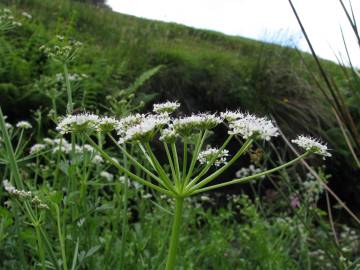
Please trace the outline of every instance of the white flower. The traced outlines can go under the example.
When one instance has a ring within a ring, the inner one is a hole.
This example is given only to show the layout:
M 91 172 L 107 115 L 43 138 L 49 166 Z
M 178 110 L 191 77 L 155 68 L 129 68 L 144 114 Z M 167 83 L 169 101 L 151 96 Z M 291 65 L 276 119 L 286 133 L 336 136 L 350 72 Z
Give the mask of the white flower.
M 100 171 L 100 176 L 104 178 L 105 179 L 110 182 L 113 181 L 114 177 L 114 175 L 106 171 L 102 171 L 101 173 Z
M 49 145 L 53 145 L 56 143 L 50 138 L 44 138 L 43 141 L 44 143 Z
M 328 148 L 326 144 L 322 143 L 320 140 L 302 135 L 300 135 L 295 139 L 291 141 L 296 144 L 300 147 L 306 150 L 306 151 L 310 151 L 320 155 L 322 155 L 325 157 L 331 157 L 332 155 L 328 152 Z
M 101 117 L 98 121 L 97 126 L 97 130 L 100 131 L 105 132 L 109 132 L 113 130 L 119 126 L 119 121 L 116 119 L 112 117 L 104 116 L 106 117 Z
M 177 101 L 173 102 L 167 101 L 167 102 L 159 104 L 154 104 L 153 107 L 153 111 L 156 113 L 171 113 L 175 111 L 179 106 L 180 108 L 180 103 L 176 102 Z
M 137 182 L 133 181 L 132 184 L 133 185 L 135 189 L 141 189 L 142 188 L 142 184 L 140 184 Z
M 225 111 L 227 112 L 222 112 L 220 115 L 222 118 L 229 122 L 232 122 L 239 119 L 244 117 L 244 114 L 239 111 Z
M 125 184 L 125 180 L 127 179 L 127 183 L 129 187 L 131 183 L 130 181 L 127 177 L 123 176 L 121 176 L 120 175 L 119 180 L 122 184 Z M 135 181 L 134 183 L 136 183 Z
M 142 198 L 147 199 L 148 199 L 152 198 L 152 194 L 148 193 L 147 193 L 143 195 Z
M 66 139 L 62 138 L 63 139 L 56 139 L 52 140 L 50 139 L 52 142 L 53 143 L 49 145 L 54 145 L 54 147 L 52 151 L 53 153 L 62 152 L 66 154 L 71 152 L 72 148 L 72 146 Z M 45 139 L 44 140 L 45 142 Z
M 209 196 L 203 195 L 201 197 L 200 195 L 200 200 L 204 202 L 210 202 L 211 200 L 211 198 Z
M 120 136 L 119 143 L 122 143 L 130 141 L 147 141 L 151 140 L 156 133 L 157 132 L 157 128 L 162 126 L 166 124 L 170 121 L 170 117 L 166 114 L 154 115 L 149 114 L 151 115 L 143 116 L 139 118 L 134 118 L 138 123 L 130 126 L 129 125 L 127 129 L 124 124 L 120 124 L 121 128 L 117 130 Z
M 40 152 L 46 149 L 46 145 L 44 144 L 37 144 L 33 145 L 30 149 L 30 154 L 35 154 Z
M 5 125 L 6 128 L 8 129 L 12 129 L 13 127 L 11 124 L 6 122 Z
M 104 162 L 103 158 L 99 155 L 95 155 L 92 160 L 92 163 L 96 164 L 103 163 Z
M 90 153 L 95 153 L 95 150 L 92 146 L 88 144 L 84 144 L 83 146 L 84 150 Z
M 100 117 L 94 114 L 84 113 L 83 114 L 73 115 L 69 115 L 61 119 L 61 120 L 56 128 L 61 134 L 65 134 L 71 132 L 87 131 L 87 130 L 91 129 L 95 129 L 98 123 L 99 118 Z
M 156 127 L 156 123 L 152 121 L 144 121 L 139 124 L 135 126 L 128 129 L 124 138 L 124 141 L 137 140 L 142 140 L 150 136 L 154 131 Z
M 214 164 L 217 167 L 221 165 L 222 164 L 226 164 L 226 157 L 229 156 L 228 151 L 229 150 L 224 149 L 220 151 L 219 149 L 215 148 L 210 148 L 208 149 L 203 151 L 199 153 L 198 159 L 201 165 L 202 164 L 208 164 L 209 162 L 215 158 L 216 158 Z
M 237 134 L 241 135 L 245 140 L 253 136 L 263 139 L 268 140 L 272 137 L 275 137 L 279 135 L 277 127 L 275 127 L 273 123 L 265 117 L 259 118 L 250 114 L 248 114 L 234 121 L 229 124 L 229 134 Z
M 22 16 L 23 16 L 29 19 L 30 21 L 32 19 L 32 15 L 26 12 L 22 12 Z
M 32 126 L 29 122 L 25 121 L 19 121 L 16 125 L 17 128 L 26 129 L 31 129 L 32 127 Z
M 61 35 L 56 35 L 56 38 L 60 41 L 64 41 L 65 37 Z
M 5 189 L 9 194 L 17 196 L 23 198 L 28 198 L 32 197 L 32 193 L 29 191 L 19 190 L 14 187 L 8 180 L 3 180 L 3 185 Z
M 162 141 L 169 143 L 172 143 L 176 141 L 176 139 L 179 135 L 171 126 L 163 130 L 162 131 L 161 135 L 159 139 Z
M 134 115 L 130 115 L 126 117 L 120 119 L 118 124 L 117 131 L 118 135 L 119 135 L 123 136 L 129 128 L 134 126 L 140 124 L 142 120 L 145 115 L 140 114 L 136 114 Z
M 196 114 L 186 117 L 175 119 L 173 122 L 173 126 L 176 132 L 177 132 L 182 135 L 187 136 L 191 135 L 194 131 L 201 130 L 206 130 L 214 128 L 223 121 L 222 120 L 222 119 L 214 114 L 211 114 L 204 113 L 200 114 Z
M 236 175 L 237 178 L 242 178 L 248 176 L 257 174 L 262 172 L 263 171 L 259 168 L 254 168 L 256 167 L 252 164 L 248 167 L 244 167 L 237 171 L 235 175 Z M 261 176 L 261 178 L 265 178 L 265 176 Z

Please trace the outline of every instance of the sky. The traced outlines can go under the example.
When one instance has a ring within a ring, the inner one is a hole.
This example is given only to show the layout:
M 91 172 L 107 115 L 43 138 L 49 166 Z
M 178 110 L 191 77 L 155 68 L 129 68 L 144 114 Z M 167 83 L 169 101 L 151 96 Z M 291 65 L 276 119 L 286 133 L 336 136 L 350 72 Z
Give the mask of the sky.
M 168 22 L 173 22 L 197 28 L 218 31 L 230 35 L 241 36 L 263 41 L 274 42 L 284 45 L 295 46 L 304 51 L 309 51 L 308 46 L 287 0 L 150 0 L 107 0 L 108 5 L 115 11 L 140 17 Z M 340 29 L 342 29 L 346 40 L 353 64 L 360 68 L 360 48 L 338 0 L 292 0 L 298 12 L 316 52 L 320 57 L 331 60 L 336 61 L 336 56 L 341 57 L 347 62 L 346 55 Z M 360 24 L 360 0 L 351 0 L 355 16 Z M 343 0 L 346 5 L 349 0 Z

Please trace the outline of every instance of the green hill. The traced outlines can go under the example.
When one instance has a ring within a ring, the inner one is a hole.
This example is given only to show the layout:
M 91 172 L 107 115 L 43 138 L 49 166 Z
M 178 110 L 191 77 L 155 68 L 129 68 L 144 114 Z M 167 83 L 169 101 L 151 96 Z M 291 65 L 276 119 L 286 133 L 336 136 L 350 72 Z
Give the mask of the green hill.
M 23 26 L 7 34 L 1 41 L 0 97 L 7 113 L 19 117 L 26 115 L 30 109 L 45 108 L 49 100 L 44 94 L 44 77 L 51 76 L 61 71 L 58 67 L 50 65 L 37 48 L 47 43 L 58 34 L 84 42 L 84 47 L 77 63 L 70 67 L 70 72 L 85 73 L 88 77 L 76 101 L 78 106 L 90 110 L 109 106 L 107 96 L 113 96 L 133 82 L 142 73 L 161 64 L 161 69 L 141 87 L 139 95 L 142 100 L 159 99 L 177 99 L 183 103 L 185 112 L 239 108 L 262 114 L 272 114 L 285 129 L 291 133 L 307 130 L 309 121 L 319 123 L 312 128 L 319 128 L 328 125 L 330 120 L 316 89 L 308 79 L 308 72 L 302 62 L 302 57 L 312 66 L 310 57 L 306 53 L 301 55 L 294 49 L 260 42 L 244 38 L 227 36 L 216 32 L 200 30 L 175 24 L 142 19 L 117 13 L 105 8 L 100 8 L 83 3 L 61 0 L 7 0 L 2 2 L 20 17 L 23 11 L 30 13 L 33 19 L 22 18 Z M 327 62 L 326 64 L 330 70 L 336 71 L 337 65 Z M 294 119 L 298 123 L 293 126 Z

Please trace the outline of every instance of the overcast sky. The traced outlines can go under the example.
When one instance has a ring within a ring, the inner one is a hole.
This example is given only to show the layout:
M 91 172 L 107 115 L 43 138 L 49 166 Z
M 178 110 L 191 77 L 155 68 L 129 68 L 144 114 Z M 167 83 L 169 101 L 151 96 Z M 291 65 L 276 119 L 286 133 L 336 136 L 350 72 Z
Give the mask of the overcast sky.
M 174 22 L 198 28 L 214 30 L 231 35 L 237 35 L 255 39 L 297 46 L 302 50 L 308 51 L 308 47 L 289 5 L 288 0 L 150 0 L 108 0 L 108 4 L 116 11 L 141 17 L 169 22 Z M 342 27 L 353 62 L 360 68 L 360 49 L 343 12 L 338 0 L 293 0 L 317 53 L 322 57 L 336 61 L 335 53 L 340 54 L 346 59 L 340 28 Z M 360 25 L 360 0 L 352 0 L 353 10 Z M 349 0 L 343 0 L 346 4 Z

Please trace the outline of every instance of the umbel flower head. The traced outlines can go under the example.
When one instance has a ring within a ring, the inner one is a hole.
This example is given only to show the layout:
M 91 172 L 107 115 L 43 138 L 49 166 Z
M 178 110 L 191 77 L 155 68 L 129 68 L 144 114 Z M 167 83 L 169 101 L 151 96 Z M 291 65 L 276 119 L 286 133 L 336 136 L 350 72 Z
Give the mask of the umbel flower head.
M 217 167 L 221 166 L 222 164 L 226 164 L 226 159 L 228 155 L 229 157 L 229 151 L 225 149 L 221 150 L 216 148 L 208 148 L 208 149 L 203 151 L 199 153 L 198 159 L 201 165 L 202 164 L 206 164 L 210 163 L 214 158 L 215 160 L 214 165 Z
M 194 114 L 190 116 L 176 119 L 174 119 L 172 125 L 173 125 L 173 129 L 179 134 L 183 136 L 188 136 L 195 132 L 199 131 L 200 130 L 209 130 L 214 128 L 221 123 L 222 123 L 222 119 L 214 114 L 202 113 L 198 114 Z
M 42 45 L 39 49 L 43 52 L 50 58 L 54 59 L 56 61 L 63 63 L 67 63 L 72 61 L 77 55 L 79 51 L 83 44 L 80 42 L 73 39 L 68 39 L 63 36 L 59 35 L 57 35 L 55 39 L 51 42 L 51 44 L 46 45 Z
M 170 117 L 166 114 L 162 114 L 156 115 L 150 114 L 148 115 L 138 115 L 133 117 L 129 116 L 123 119 L 125 120 L 123 121 L 120 120 L 120 124 L 118 127 L 117 131 L 120 136 L 119 143 L 129 142 L 134 141 L 150 141 L 154 137 L 158 130 L 168 123 L 170 121 Z
M 220 114 L 222 118 L 230 123 L 235 121 L 244 117 L 244 114 L 239 111 L 225 111 L 227 112 L 223 112 Z
M 99 124 L 99 116 L 98 116 L 94 114 L 86 113 L 82 113 L 84 114 L 73 115 L 69 115 L 61 119 L 61 120 L 58 124 L 56 129 L 62 134 L 65 134 L 71 132 L 75 132 L 88 131 L 91 129 L 96 129 L 98 124 Z
M 97 122 L 97 130 L 103 132 L 109 132 L 117 128 L 119 125 L 120 124 L 118 120 L 112 117 L 104 116 L 106 117 L 99 118 Z
M 252 137 L 263 139 L 269 141 L 271 137 L 275 137 L 279 135 L 277 127 L 269 120 L 265 117 L 260 118 L 250 114 L 243 115 L 239 115 L 239 118 L 229 123 L 229 134 L 240 135 L 245 139 Z
M 36 143 L 38 144 L 34 144 L 30 149 L 30 154 L 36 154 L 40 152 L 45 150 L 47 146 L 44 144 Z
M 178 101 L 173 102 L 167 101 L 167 102 L 159 104 L 154 104 L 153 107 L 153 111 L 156 113 L 172 113 L 177 110 L 180 106 L 180 103 L 176 102 Z
M 19 26 L 23 25 L 18 21 L 16 21 L 14 16 L 13 15 L 11 10 L 6 8 L 2 9 L 0 9 L 0 33 L 3 31 L 8 31 L 18 26 Z
M 24 129 L 31 129 L 32 127 L 32 126 L 29 122 L 25 121 L 19 121 L 16 125 L 17 128 Z
M 323 143 L 319 140 L 308 136 L 300 135 L 295 139 L 291 141 L 296 144 L 300 147 L 306 150 L 306 151 L 310 151 L 316 154 L 317 154 L 321 155 L 325 157 L 329 157 L 333 156 L 328 151 L 328 149 L 327 145 Z

